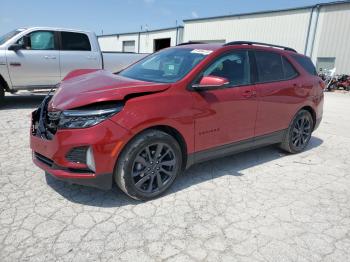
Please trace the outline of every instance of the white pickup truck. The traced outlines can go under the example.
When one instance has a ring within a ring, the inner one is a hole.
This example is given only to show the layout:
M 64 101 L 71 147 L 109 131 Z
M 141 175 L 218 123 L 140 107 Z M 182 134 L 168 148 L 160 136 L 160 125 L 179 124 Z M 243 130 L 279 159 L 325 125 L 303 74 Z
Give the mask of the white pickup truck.
M 144 57 L 146 54 L 101 52 L 96 35 L 92 32 L 67 29 L 42 27 L 27 28 L 14 30 L 0 37 L 0 106 L 6 91 L 14 93 L 19 90 L 23 90 L 46 89 L 55 87 L 70 71 L 77 69 L 105 69 L 113 72 L 117 72 Z

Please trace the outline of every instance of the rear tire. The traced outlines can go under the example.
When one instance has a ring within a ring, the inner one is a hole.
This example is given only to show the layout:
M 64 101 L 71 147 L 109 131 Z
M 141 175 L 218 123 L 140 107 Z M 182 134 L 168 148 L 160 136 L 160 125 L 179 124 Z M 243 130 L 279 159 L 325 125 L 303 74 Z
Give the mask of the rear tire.
M 298 153 L 304 150 L 309 143 L 314 126 L 314 122 L 312 117 L 309 111 L 305 110 L 300 110 L 296 115 L 292 121 L 286 133 L 283 141 L 280 145 L 281 148 L 286 151 L 293 154 Z
M 129 196 L 138 200 L 149 200 L 157 197 L 164 193 L 169 188 L 181 171 L 182 163 L 182 153 L 178 143 L 173 137 L 166 133 L 158 130 L 148 130 L 140 134 L 130 141 L 122 152 L 117 162 L 114 174 L 115 181 L 119 188 Z

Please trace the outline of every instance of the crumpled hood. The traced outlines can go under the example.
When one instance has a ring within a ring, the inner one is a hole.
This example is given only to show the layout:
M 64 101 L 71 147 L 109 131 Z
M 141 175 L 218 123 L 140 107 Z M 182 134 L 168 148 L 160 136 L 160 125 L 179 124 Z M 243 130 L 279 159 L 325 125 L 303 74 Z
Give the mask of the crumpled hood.
M 49 110 L 54 111 L 58 110 L 61 111 L 75 108 L 98 102 L 123 100 L 127 95 L 139 93 L 149 93 L 163 91 L 169 88 L 171 84 L 154 83 L 131 79 L 116 75 L 103 70 L 99 70 L 97 71 L 91 72 L 63 80 L 59 88 L 55 93 L 49 104 Z

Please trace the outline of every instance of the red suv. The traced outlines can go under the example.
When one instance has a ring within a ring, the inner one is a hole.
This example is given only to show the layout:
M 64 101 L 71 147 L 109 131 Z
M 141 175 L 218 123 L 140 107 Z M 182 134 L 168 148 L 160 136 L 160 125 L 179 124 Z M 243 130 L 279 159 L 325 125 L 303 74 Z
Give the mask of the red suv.
M 195 163 L 270 144 L 277 144 L 288 152 L 297 153 L 305 149 L 313 132 L 321 122 L 323 106 L 323 83 L 318 76 L 310 59 L 290 48 L 268 44 L 239 41 L 222 45 L 191 43 L 169 48 L 153 54 L 132 65 L 123 71 L 114 74 L 101 70 L 76 70 L 67 75 L 53 96 L 47 96 L 39 107 L 32 115 L 31 144 L 34 163 L 54 177 L 73 183 L 109 189 L 114 182 L 130 197 L 145 200 L 153 198 L 164 192 L 184 169 Z

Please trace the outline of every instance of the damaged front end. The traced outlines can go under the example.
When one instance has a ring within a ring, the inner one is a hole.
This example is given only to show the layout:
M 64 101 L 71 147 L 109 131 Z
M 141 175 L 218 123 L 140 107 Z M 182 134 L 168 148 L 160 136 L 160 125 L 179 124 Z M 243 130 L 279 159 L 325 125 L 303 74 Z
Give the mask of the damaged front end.
M 31 132 L 33 136 L 36 136 L 45 139 L 51 140 L 57 131 L 58 127 L 59 120 L 61 112 L 57 111 L 58 112 L 48 112 L 48 105 L 52 97 L 49 93 L 44 99 L 38 108 L 38 109 L 32 112 L 32 119 Z
M 98 124 L 114 115 L 122 110 L 124 106 L 124 102 L 112 101 L 96 103 L 68 110 L 58 111 L 52 111 L 48 110 L 51 97 L 47 95 L 37 110 L 32 113 L 32 135 L 45 139 L 51 140 L 59 129 L 78 129 L 91 127 Z

